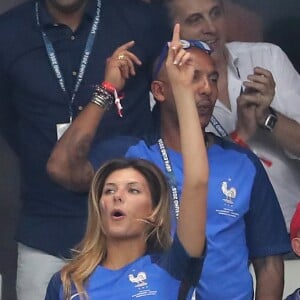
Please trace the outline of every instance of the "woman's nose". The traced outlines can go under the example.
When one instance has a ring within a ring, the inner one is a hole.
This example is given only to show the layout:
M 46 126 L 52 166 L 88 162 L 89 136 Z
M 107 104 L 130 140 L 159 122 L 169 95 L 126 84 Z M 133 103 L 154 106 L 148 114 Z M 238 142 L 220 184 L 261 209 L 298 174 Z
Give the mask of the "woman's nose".
M 113 200 L 116 202 L 122 202 L 123 200 L 123 193 L 119 190 L 115 192 L 113 196 Z

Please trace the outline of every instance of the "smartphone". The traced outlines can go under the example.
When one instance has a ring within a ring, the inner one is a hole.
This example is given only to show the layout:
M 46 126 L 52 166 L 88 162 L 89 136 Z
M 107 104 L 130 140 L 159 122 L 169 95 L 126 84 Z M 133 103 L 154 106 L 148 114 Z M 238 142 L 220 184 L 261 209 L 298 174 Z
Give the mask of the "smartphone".
M 242 93 L 245 94 L 252 94 L 257 93 L 257 90 L 253 88 L 246 87 L 243 91 Z

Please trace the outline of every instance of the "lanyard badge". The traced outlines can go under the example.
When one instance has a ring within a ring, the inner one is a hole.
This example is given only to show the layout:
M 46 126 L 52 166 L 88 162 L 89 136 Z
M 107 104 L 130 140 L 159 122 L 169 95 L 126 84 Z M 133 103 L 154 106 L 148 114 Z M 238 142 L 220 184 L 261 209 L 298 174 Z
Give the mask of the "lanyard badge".
M 91 52 L 93 48 L 95 37 L 99 26 L 100 20 L 101 4 L 101 0 L 98 0 L 96 13 L 86 42 L 85 49 L 83 53 L 81 61 L 80 66 L 72 96 L 69 100 L 69 111 L 70 123 L 60 123 L 56 125 L 57 133 L 57 138 L 58 140 L 68 127 L 72 121 L 73 117 L 73 107 L 74 100 L 78 91 L 84 75 L 89 58 Z M 46 50 L 53 70 L 60 86 L 65 95 L 67 95 L 64 79 L 59 65 L 55 51 L 52 43 L 45 32 L 41 28 L 41 31 Z M 35 3 L 36 21 L 38 26 L 40 27 L 39 10 L 39 6 L 38 2 Z

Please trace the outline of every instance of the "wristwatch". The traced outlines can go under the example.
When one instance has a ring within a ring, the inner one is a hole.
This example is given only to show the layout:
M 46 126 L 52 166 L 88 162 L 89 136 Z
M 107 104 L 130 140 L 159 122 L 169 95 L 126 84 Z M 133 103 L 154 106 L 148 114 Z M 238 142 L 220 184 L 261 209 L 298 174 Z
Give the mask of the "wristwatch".
M 269 107 L 269 113 L 264 122 L 264 128 L 272 132 L 276 124 L 278 119 L 277 115 L 275 111 L 272 107 Z

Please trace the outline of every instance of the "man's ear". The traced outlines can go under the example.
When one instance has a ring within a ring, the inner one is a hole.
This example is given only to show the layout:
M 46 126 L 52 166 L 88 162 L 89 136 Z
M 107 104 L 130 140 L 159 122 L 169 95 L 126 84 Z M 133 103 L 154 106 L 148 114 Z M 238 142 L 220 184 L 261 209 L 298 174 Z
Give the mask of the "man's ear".
M 291 242 L 292 248 L 296 255 L 299 256 L 300 256 L 300 238 L 298 237 L 296 237 L 292 239 Z
M 151 84 L 151 89 L 153 96 L 154 97 L 156 101 L 163 102 L 165 99 L 165 89 L 164 84 L 163 82 L 158 80 L 153 80 Z

